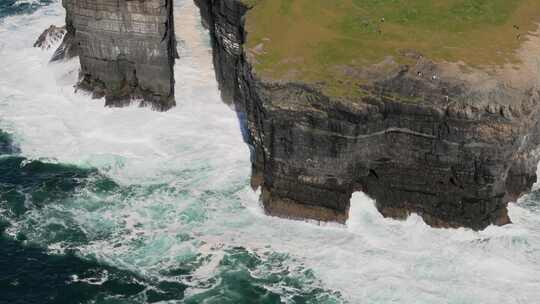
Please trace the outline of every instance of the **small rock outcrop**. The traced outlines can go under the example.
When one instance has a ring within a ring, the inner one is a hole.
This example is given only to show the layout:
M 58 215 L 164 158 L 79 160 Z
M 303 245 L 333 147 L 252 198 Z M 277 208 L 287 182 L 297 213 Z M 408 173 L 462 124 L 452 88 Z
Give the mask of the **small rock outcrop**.
M 158 110 L 167 110 L 175 105 L 174 94 L 174 63 L 177 56 L 173 12 L 173 0 L 64 0 L 63 4 L 66 9 L 66 25 L 67 33 L 62 44 L 54 55 L 55 60 L 76 55 L 80 57 L 81 71 L 81 80 L 77 87 L 93 92 L 93 96 L 97 98 L 105 97 L 107 106 L 122 106 L 138 100 L 142 105 L 149 105 Z
M 48 29 L 44 30 L 44 32 L 40 35 L 36 41 L 33 46 L 39 48 L 46 50 L 56 46 L 64 37 L 66 33 L 66 29 L 64 25 L 64 27 L 58 27 L 52 24 Z
M 244 126 L 249 132 L 249 140 L 253 153 L 253 185 L 262 187 L 262 200 L 268 214 L 294 218 L 346 222 L 351 196 L 354 191 L 363 191 L 376 200 L 376 206 L 383 215 L 398 218 L 405 218 L 412 212 L 419 214 L 428 224 L 438 227 L 466 227 L 482 229 L 491 224 L 505 224 L 510 222 L 507 212 L 507 204 L 529 190 L 536 179 L 536 170 L 540 155 L 540 101 L 538 71 L 525 66 L 517 72 L 522 79 L 512 82 L 515 70 L 495 76 L 477 71 L 466 75 L 450 64 L 437 63 L 412 52 L 413 65 L 396 65 L 381 72 L 374 71 L 370 82 L 363 87 L 364 94 L 355 98 L 338 98 L 326 95 L 315 86 L 289 81 L 271 81 L 257 76 L 249 51 L 243 47 L 250 30 L 245 29 L 244 16 L 249 8 L 240 0 L 196 0 L 205 24 L 211 31 L 216 73 L 225 102 L 233 103 L 245 119 Z

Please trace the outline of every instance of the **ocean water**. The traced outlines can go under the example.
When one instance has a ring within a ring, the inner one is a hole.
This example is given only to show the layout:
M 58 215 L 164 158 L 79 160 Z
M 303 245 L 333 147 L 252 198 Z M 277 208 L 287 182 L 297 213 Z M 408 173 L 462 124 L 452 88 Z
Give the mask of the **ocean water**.
M 344 225 L 307 223 L 264 216 L 258 201 L 258 194 L 249 187 L 250 159 L 249 149 L 243 142 L 237 114 L 221 101 L 214 76 L 208 34 L 201 26 L 197 10 L 190 0 L 176 0 L 177 30 L 181 58 L 175 68 L 178 107 L 168 112 L 160 113 L 134 106 L 120 109 L 103 107 L 104 101 L 91 99 L 86 93 L 73 91 L 79 69 L 77 60 L 53 64 L 47 63 L 53 51 L 31 48 L 34 41 L 49 24 L 63 25 L 64 12 L 58 1 L 2 1 L 0 5 L 0 196 L 0 303 L 391 303 L 540 303 L 540 192 L 532 191 L 509 209 L 514 224 L 501 227 L 490 227 L 481 232 L 430 228 L 416 215 L 403 222 L 382 218 L 369 198 L 359 192 L 353 196 L 350 220 Z
M 43 6 L 48 5 L 54 2 L 54 0 L 2 0 L 0 3 L 0 18 L 3 17 L 18 14 L 27 14 L 32 12 Z

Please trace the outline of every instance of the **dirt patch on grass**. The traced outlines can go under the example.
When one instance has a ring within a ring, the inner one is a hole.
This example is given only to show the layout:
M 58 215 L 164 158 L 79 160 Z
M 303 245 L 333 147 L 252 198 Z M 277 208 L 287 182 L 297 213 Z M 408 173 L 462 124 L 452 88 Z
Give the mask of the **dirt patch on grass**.
M 417 66 L 420 58 L 438 63 L 441 75 L 430 76 L 458 78 L 464 81 L 472 81 L 486 88 L 496 85 L 501 85 L 501 81 L 513 87 L 523 85 L 523 78 L 532 79 L 539 73 L 536 61 L 538 48 L 536 33 L 540 19 L 540 1 L 533 0 L 335 0 L 249 0 L 253 7 L 248 13 L 246 21 L 247 47 L 251 49 L 264 42 L 264 53 L 255 54 L 252 58 L 257 75 L 269 81 L 290 80 L 312 84 L 323 84 L 322 88 L 332 95 L 343 96 L 358 95 L 357 87 L 371 81 L 380 74 L 393 73 L 404 65 Z M 265 44 L 264 39 L 272 41 Z M 302 58 L 301 62 L 293 59 Z

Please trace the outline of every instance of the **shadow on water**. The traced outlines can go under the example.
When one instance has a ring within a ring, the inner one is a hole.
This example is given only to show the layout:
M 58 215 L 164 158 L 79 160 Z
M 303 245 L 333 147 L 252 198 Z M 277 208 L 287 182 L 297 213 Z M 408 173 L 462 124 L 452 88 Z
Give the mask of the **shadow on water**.
M 73 166 L 50 163 L 46 163 L 35 160 L 27 160 L 26 158 L 17 156 L 5 156 L 0 159 L 0 190 L 0 206 L 4 207 L 13 215 L 17 217 L 22 215 L 30 208 L 41 207 L 50 202 L 59 200 L 68 196 L 85 183 L 87 178 L 97 174 L 96 170 L 80 168 Z
M 72 254 L 60 255 L 49 255 L 39 248 L 24 245 L 19 242 L 0 237 L 0 269 L 2 269 L 0 277 L 0 303 L 23 303 L 27 304 L 36 303 L 85 303 L 91 300 L 95 303 L 123 303 L 154 302 L 166 300 L 183 298 L 183 293 L 186 287 L 179 283 L 171 285 L 158 282 L 150 282 L 130 272 L 79 258 Z
M 1 130 L 0 131 L 0 155 L 7 154 L 17 154 L 21 151 L 15 146 L 11 137 L 8 133 L 6 133 Z
M 96 303 L 147 303 L 175 299 L 182 299 L 186 286 L 178 282 L 164 282 L 141 277 L 129 271 L 98 263 L 90 259 L 82 259 L 70 251 L 63 255 L 52 255 L 26 241 L 24 234 L 19 232 L 14 239 L 8 238 L 5 232 L 10 227 L 9 218 L 14 219 L 21 218 L 30 210 L 40 208 L 73 195 L 79 189 L 90 186 L 96 191 L 106 192 L 119 188 L 114 182 L 106 178 L 93 178 L 100 174 L 94 169 L 79 168 L 75 166 L 42 162 L 18 156 L 19 151 L 8 134 L 0 130 L 0 215 L 0 303 L 85 303 L 89 301 Z M 71 234 L 80 241 L 84 241 L 83 235 Z
M 19 149 L 8 134 L 0 130 L 0 185 L 0 208 L 4 212 L 0 212 L 0 216 L 5 216 L 13 218 L 20 218 L 28 211 L 35 208 L 39 209 L 50 203 L 59 201 L 70 197 L 78 190 L 89 186 L 101 192 L 114 189 L 118 187 L 113 181 L 100 175 L 96 169 L 82 168 L 71 165 L 44 162 L 37 160 L 30 160 L 19 155 Z

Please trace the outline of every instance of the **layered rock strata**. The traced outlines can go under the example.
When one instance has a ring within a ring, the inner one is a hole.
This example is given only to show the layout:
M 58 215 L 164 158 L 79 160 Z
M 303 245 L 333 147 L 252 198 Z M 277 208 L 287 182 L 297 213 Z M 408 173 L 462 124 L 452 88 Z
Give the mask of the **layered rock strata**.
M 62 44 L 55 54 L 54 59 L 79 55 L 81 67 L 81 80 L 78 87 L 92 92 L 95 98 L 105 97 L 107 106 L 123 106 L 135 100 L 159 110 L 167 110 L 175 105 L 174 94 L 174 62 L 177 55 L 174 29 L 173 0 L 62 0 L 67 13 L 66 20 L 67 33 Z
M 249 132 L 248 140 L 253 152 L 254 184 L 262 187 L 262 200 L 268 214 L 294 218 L 344 222 L 348 218 L 351 194 L 362 190 L 375 200 L 378 210 L 385 216 L 404 218 L 412 212 L 419 214 L 428 224 L 439 227 L 466 227 L 482 229 L 491 224 L 508 224 L 507 204 L 529 190 L 536 180 L 536 168 L 539 160 L 538 145 L 540 141 L 540 102 L 538 70 L 525 62 L 519 69 L 501 70 L 496 76 L 476 70 L 464 75 L 458 66 L 447 63 L 435 63 L 414 52 L 408 55 L 414 63 L 406 66 L 391 62 L 386 69 L 367 69 L 358 73 L 371 73 L 371 81 L 359 89 L 363 92 L 362 96 L 347 98 L 331 97 L 314 85 L 265 79 L 257 75 L 252 63 L 251 50 L 243 48 L 247 34 L 243 18 L 249 8 L 238 0 L 196 0 L 204 21 L 211 32 L 216 73 L 224 100 L 233 103 L 245 119 L 245 127 Z M 521 51 L 527 57 L 525 46 Z

